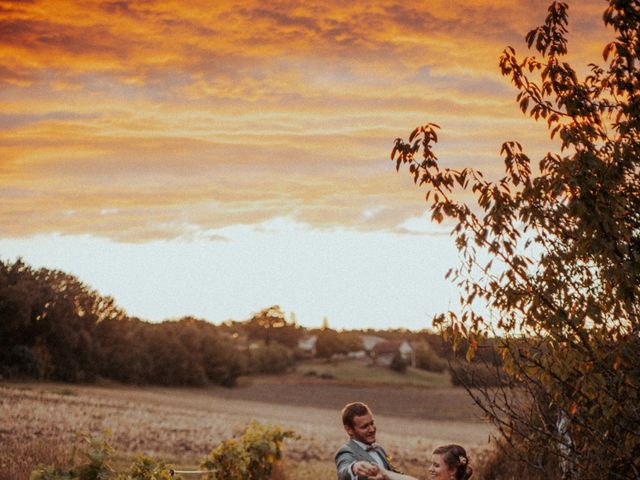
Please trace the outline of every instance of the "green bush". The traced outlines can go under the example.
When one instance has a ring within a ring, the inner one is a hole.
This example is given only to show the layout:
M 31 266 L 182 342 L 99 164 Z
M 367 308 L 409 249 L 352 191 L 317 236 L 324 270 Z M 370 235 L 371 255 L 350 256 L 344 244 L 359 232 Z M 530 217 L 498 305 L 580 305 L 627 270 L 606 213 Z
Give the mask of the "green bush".
M 123 474 L 118 475 L 117 480 L 174 480 L 182 478 L 176 475 L 172 475 L 172 471 L 166 463 L 144 455 L 138 455 L 134 464 Z
M 248 425 L 239 439 L 230 439 L 223 442 L 212 450 L 201 466 L 210 472 L 205 479 L 210 480 L 268 480 L 276 463 L 282 458 L 283 443 L 285 438 L 295 438 L 295 433 L 290 430 L 283 430 L 280 426 L 262 425 L 254 421 Z
M 35 470 L 31 473 L 30 480 L 105 480 L 109 478 L 113 472 L 113 470 L 109 462 L 113 450 L 107 441 L 107 437 L 111 434 L 107 431 L 105 435 L 99 435 L 91 438 L 86 435 L 81 435 L 81 439 L 83 444 L 80 449 L 81 457 L 85 459 L 87 463 L 76 464 L 76 457 L 78 452 L 75 448 L 70 460 L 71 466 L 66 469 L 57 468 L 50 465 L 38 465 Z
M 251 350 L 249 356 L 249 368 L 252 373 L 282 373 L 292 366 L 293 363 L 291 350 L 277 343 L 272 344 Z
M 405 373 L 406 371 L 407 366 L 407 362 L 399 352 L 396 352 L 393 357 L 390 366 L 391 369 L 397 372 L 401 373 Z
M 8 359 L 8 364 L 5 368 L 7 369 L 7 376 L 15 378 L 27 377 L 39 379 L 43 376 L 44 370 L 41 361 L 33 349 L 25 345 L 15 345 L 9 350 Z
M 127 471 L 119 474 L 115 472 L 110 463 L 113 451 L 107 440 L 111 433 L 107 433 L 90 438 L 86 435 L 81 436 L 82 444 L 78 452 L 75 448 L 67 468 L 60 468 L 50 465 L 39 465 L 31 473 L 30 480 L 169 480 L 181 480 L 179 476 L 172 476 L 170 467 L 163 462 L 140 454 Z M 79 464 L 76 458 L 79 453 L 84 462 Z
M 297 437 L 292 430 L 283 430 L 280 426 L 262 425 L 254 421 L 247 426 L 239 439 L 225 440 L 213 449 L 203 462 L 201 467 L 208 471 L 205 478 L 209 480 L 269 480 L 275 465 L 281 460 L 283 448 L 284 439 Z M 109 462 L 114 451 L 107 441 L 108 433 L 91 438 L 85 435 L 81 436 L 82 444 L 80 449 L 74 451 L 67 468 L 61 468 L 50 465 L 38 465 L 31 473 L 30 480 L 181 480 L 180 476 L 173 474 L 171 466 L 162 461 L 140 454 L 126 472 L 116 473 Z M 79 452 L 80 462 L 75 461 Z
M 447 361 L 439 356 L 429 345 L 421 345 L 416 348 L 415 352 L 416 366 L 421 369 L 432 372 L 444 372 L 447 368 Z
M 201 467 L 209 471 L 206 478 L 208 480 L 215 480 L 219 479 L 232 480 L 243 480 L 248 478 L 248 453 L 241 441 L 230 439 L 224 441 L 213 449 L 208 456 L 206 460 L 202 463 Z

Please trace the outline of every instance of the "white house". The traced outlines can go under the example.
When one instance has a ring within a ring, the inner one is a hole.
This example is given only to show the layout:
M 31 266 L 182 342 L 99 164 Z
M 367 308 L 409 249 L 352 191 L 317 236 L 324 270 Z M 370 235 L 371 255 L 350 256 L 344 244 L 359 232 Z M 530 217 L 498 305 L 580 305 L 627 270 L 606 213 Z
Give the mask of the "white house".
M 415 361 L 414 351 L 408 341 L 404 340 L 384 340 L 386 341 L 376 343 L 371 352 L 371 356 L 374 364 L 385 366 L 390 366 L 395 355 L 399 353 L 406 362 L 410 365 L 414 365 Z
M 369 353 L 373 350 L 376 345 L 382 342 L 386 342 L 385 338 L 379 336 L 373 335 L 362 335 L 361 337 L 364 350 Z
M 316 344 L 318 337 L 317 335 L 308 335 L 298 340 L 298 349 L 302 352 L 311 356 L 316 356 Z

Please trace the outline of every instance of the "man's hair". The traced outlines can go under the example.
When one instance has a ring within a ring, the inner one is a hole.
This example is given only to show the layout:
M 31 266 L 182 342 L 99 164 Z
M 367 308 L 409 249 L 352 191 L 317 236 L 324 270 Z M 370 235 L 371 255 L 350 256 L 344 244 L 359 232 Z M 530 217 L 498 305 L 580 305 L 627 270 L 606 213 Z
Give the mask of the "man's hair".
M 346 405 L 342 410 L 342 417 L 343 425 L 353 428 L 354 426 L 354 417 L 359 416 L 363 416 L 371 413 L 370 408 L 366 404 L 359 402 L 354 402 Z

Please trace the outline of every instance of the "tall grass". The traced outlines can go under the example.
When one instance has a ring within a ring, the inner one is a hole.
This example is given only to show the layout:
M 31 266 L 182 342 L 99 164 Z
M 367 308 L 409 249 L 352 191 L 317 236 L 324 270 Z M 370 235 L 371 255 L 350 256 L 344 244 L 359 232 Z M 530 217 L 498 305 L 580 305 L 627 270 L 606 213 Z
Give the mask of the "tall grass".
M 2 434 L 0 437 L 0 479 L 5 480 L 25 480 L 29 478 L 34 466 L 41 464 L 53 465 L 57 467 L 62 468 L 68 464 L 71 454 L 72 447 L 55 443 L 48 440 L 39 439 L 27 440 L 19 439 Z

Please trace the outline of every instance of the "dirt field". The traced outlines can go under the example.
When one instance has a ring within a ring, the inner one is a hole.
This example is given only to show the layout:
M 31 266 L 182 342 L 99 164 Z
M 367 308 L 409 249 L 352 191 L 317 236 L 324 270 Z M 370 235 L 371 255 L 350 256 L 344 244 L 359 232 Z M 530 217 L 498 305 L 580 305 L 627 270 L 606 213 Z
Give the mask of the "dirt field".
M 435 445 L 456 442 L 475 452 L 486 447 L 491 427 L 479 419 L 479 414 L 463 390 L 454 388 L 429 389 L 410 387 L 380 387 L 372 388 L 314 382 L 293 384 L 285 381 L 263 380 L 239 388 L 186 389 L 82 386 L 54 384 L 0 384 L 0 450 L 7 451 L 9 445 L 26 445 L 35 441 L 61 446 L 74 444 L 76 432 L 99 433 L 107 429 L 112 431 L 112 444 L 119 454 L 129 457 L 138 452 L 161 457 L 179 465 L 194 466 L 218 443 L 239 433 L 251 419 L 294 429 L 302 438 L 286 443 L 286 463 L 291 473 L 300 468 L 315 479 L 335 478 L 332 461 L 333 453 L 346 438 L 338 413 L 345 403 L 356 400 L 364 401 L 372 407 L 378 427 L 378 439 L 408 473 L 421 474 Z M 36 464 L 43 459 L 30 457 L 29 462 Z M 286 475 L 295 479 L 301 472 Z M 4 472 L 11 470 L 2 465 Z M 12 461 L 5 456 L 3 462 Z

